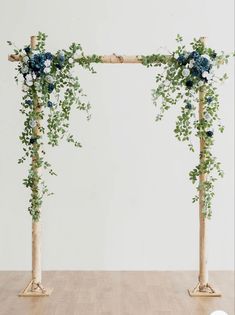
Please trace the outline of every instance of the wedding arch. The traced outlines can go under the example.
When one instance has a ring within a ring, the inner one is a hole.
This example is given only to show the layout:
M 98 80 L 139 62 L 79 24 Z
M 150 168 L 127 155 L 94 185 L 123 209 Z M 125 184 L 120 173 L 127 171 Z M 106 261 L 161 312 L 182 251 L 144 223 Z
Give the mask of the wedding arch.
M 215 130 L 214 124 L 221 133 L 224 128 L 218 115 L 219 101 L 216 84 L 222 82 L 227 78 L 226 74 L 218 78 L 213 70 L 228 62 L 230 55 L 223 52 L 219 53 L 212 49 L 206 47 L 206 40 L 204 36 L 198 40 L 194 39 L 189 50 L 184 46 L 182 37 L 178 35 L 176 39 L 178 45 L 175 51 L 168 55 L 154 54 L 146 56 L 95 55 L 85 56 L 80 44 L 73 43 L 68 50 L 63 49 L 53 54 L 45 50 L 46 34 L 39 32 L 38 36 L 32 36 L 30 44 L 19 50 L 12 42 L 8 41 L 9 45 L 14 47 L 14 54 L 9 55 L 8 60 L 17 62 L 15 81 L 19 81 L 19 74 L 23 80 L 22 90 L 23 94 L 20 111 L 25 117 L 24 129 L 20 137 L 23 145 L 24 154 L 17 163 L 23 163 L 29 158 L 30 162 L 28 176 L 23 180 L 23 184 L 32 191 L 28 209 L 32 217 L 32 279 L 19 296 L 49 296 L 53 289 L 44 288 L 42 284 L 41 251 L 41 225 L 40 216 L 43 196 L 51 194 L 42 178 L 40 169 L 47 169 L 51 175 L 56 175 L 51 166 L 45 159 L 45 152 L 42 146 L 46 137 L 48 145 L 54 146 L 58 145 L 60 140 L 64 138 L 78 147 L 82 146 L 69 131 L 69 121 L 72 107 L 76 106 L 78 110 L 86 111 L 88 120 L 90 104 L 84 100 L 85 95 L 80 85 L 79 78 L 71 73 L 71 69 L 77 64 L 94 73 L 93 63 L 135 64 L 140 63 L 147 67 L 154 66 L 163 68 L 163 72 L 156 75 L 157 86 L 152 91 L 153 103 L 161 106 L 155 121 L 162 119 L 164 112 L 174 105 L 181 104 L 181 112 L 177 119 L 174 131 L 178 140 L 187 142 L 190 151 L 194 152 L 192 137 L 199 140 L 198 164 L 189 174 L 190 179 L 193 183 L 197 183 L 197 193 L 192 202 L 199 202 L 199 276 L 198 283 L 194 289 L 188 291 L 191 296 L 222 296 L 208 283 L 207 256 L 207 222 L 211 217 L 212 200 L 214 195 L 214 183 L 218 176 L 223 176 L 223 172 L 217 159 L 212 153 L 211 149 L 214 143 Z

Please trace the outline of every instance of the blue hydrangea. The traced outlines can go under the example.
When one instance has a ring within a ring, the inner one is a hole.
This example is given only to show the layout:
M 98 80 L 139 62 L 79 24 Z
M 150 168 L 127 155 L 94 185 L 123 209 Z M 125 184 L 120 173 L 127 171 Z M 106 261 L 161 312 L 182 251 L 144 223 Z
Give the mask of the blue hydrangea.
M 30 46 L 28 46 L 24 48 L 24 51 L 27 53 L 25 54 L 29 54 L 31 50 Z
M 38 76 L 43 73 L 44 69 L 45 69 L 45 65 L 44 63 L 46 59 L 45 56 L 45 54 L 41 53 L 33 55 L 30 59 L 30 67 L 34 72 L 37 76 Z
M 47 104 L 50 109 L 53 105 L 54 104 L 50 101 L 49 100 Z
M 182 54 L 180 55 L 179 56 L 177 60 L 179 64 L 180 63 L 182 65 L 186 65 L 188 61 L 186 57 L 184 57 L 186 56 Z
M 49 52 L 46 52 L 45 55 L 45 59 L 52 60 L 53 59 L 53 55 Z
M 196 60 L 200 57 L 200 54 L 196 51 L 192 51 L 189 56 L 189 58 Z
M 48 92 L 51 93 L 52 93 L 55 87 L 53 83 L 49 83 L 48 86 Z
M 213 131 L 210 130 L 206 132 L 206 135 L 209 137 L 213 137 Z
M 185 107 L 187 109 L 191 110 L 192 108 L 192 104 L 188 102 Z
M 29 100 L 29 99 L 25 101 L 26 104 L 30 106 L 30 104 L 31 106 L 33 102 L 31 101 L 33 100 Z
M 193 85 L 193 81 L 191 80 L 187 80 L 185 84 L 186 84 L 186 87 L 190 89 L 190 87 L 191 89 Z
M 213 100 L 214 99 L 210 96 L 209 95 L 206 99 L 206 101 L 209 105 Z

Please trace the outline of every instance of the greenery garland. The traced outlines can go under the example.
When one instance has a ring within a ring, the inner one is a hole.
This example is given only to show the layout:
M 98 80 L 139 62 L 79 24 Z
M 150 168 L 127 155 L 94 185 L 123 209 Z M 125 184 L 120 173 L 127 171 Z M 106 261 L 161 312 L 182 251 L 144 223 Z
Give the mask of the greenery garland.
M 174 131 L 176 138 L 180 141 L 186 141 L 190 150 L 194 152 L 194 148 L 192 142 L 192 135 L 204 140 L 204 151 L 199 153 L 199 164 L 189 173 L 189 177 L 193 184 L 197 182 L 197 192 L 202 191 L 203 201 L 203 207 L 202 212 L 206 218 L 211 218 L 212 212 L 212 200 L 214 196 L 214 183 L 219 177 L 223 177 L 223 172 L 221 168 L 221 164 L 213 154 L 212 149 L 214 142 L 214 134 L 218 131 L 223 132 L 224 128 L 218 115 L 219 107 L 219 97 L 217 91 L 218 84 L 227 79 L 227 73 L 221 77 L 217 77 L 214 70 L 222 65 L 227 63 L 230 55 L 223 52 L 219 54 L 212 49 L 206 47 L 201 40 L 194 40 L 191 44 L 191 49 L 189 52 L 183 44 L 183 39 L 179 34 L 176 39 L 178 46 L 176 50 L 168 56 L 157 55 L 143 56 L 141 60 L 143 64 L 148 67 L 153 66 L 163 66 L 163 73 L 156 74 L 156 80 L 157 86 L 152 90 L 153 102 L 156 106 L 160 103 L 160 110 L 155 121 L 161 120 L 166 112 L 171 106 L 181 104 L 181 112 L 177 119 Z M 200 99 L 204 104 L 203 119 L 199 118 L 196 112 L 199 102 L 199 91 L 204 99 Z M 206 180 L 200 186 L 199 177 L 202 174 L 207 174 Z M 193 202 L 199 201 L 199 195 L 197 194 L 193 198 Z
M 24 154 L 17 163 L 23 163 L 30 157 L 29 175 L 23 180 L 23 184 L 32 191 L 28 209 L 34 221 L 39 220 L 43 196 L 51 194 L 38 171 L 42 167 L 48 170 L 51 175 L 56 175 L 51 166 L 45 159 L 45 152 L 41 146 L 46 142 L 52 146 L 57 146 L 60 140 L 64 138 L 78 147 L 82 146 L 69 131 L 69 122 L 73 106 L 82 111 L 86 111 L 88 120 L 90 116 L 89 112 L 90 104 L 84 101 L 84 94 L 77 76 L 72 75 L 71 69 L 77 64 L 95 73 L 91 63 L 102 63 L 101 57 L 96 55 L 85 56 L 80 44 L 73 43 L 68 50 L 60 50 L 53 54 L 45 51 L 45 41 L 47 36 L 39 31 L 36 50 L 33 50 L 28 46 L 23 49 L 14 48 L 14 53 L 19 56 L 20 61 L 16 68 L 18 75 L 14 77 L 17 83 L 19 74 L 23 79 L 23 95 L 20 112 L 25 116 L 24 129 L 20 137 L 23 147 Z M 215 124 L 221 133 L 224 129 L 218 116 L 219 102 L 216 83 L 223 82 L 227 77 L 226 73 L 222 78 L 217 78 L 214 73 L 214 69 L 227 62 L 230 55 L 223 53 L 218 54 L 210 48 L 206 48 L 200 40 L 194 40 L 191 44 L 192 50 L 188 52 L 182 42 L 182 37 L 178 35 L 177 39 L 178 45 L 177 50 L 168 56 L 157 54 L 141 57 L 140 61 L 146 66 L 163 66 L 163 73 L 157 74 L 156 79 L 157 86 L 152 92 L 154 105 L 161 103 L 160 110 L 156 120 L 161 120 L 165 112 L 173 105 L 181 103 L 181 113 L 177 119 L 174 132 L 177 139 L 181 141 L 187 141 L 190 150 L 194 151 L 191 139 L 193 134 L 206 142 L 204 152 L 200 152 L 200 163 L 189 173 L 190 179 L 193 183 L 197 182 L 200 174 L 207 173 L 207 178 L 202 187 L 197 186 L 197 191 L 203 191 L 204 199 L 203 213 L 207 218 L 211 218 L 211 204 L 214 193 L 214 184 L 218 176 L 224 176 L 219 163 L 211 150 L 214 143 Z M 195 112 L 199 101 L 198 97 L 199 91 L 204 91 L 204 119 L 198 119 Z M 192 201 L 197 202 L 199 198 L 197 194 Z M 15 45 L 8 40 L 9 45 Z
M 80 44 L 73 43 L 68 50 L 59 50 L 54 54 L 45 51 L 45 41 L 47 36 L 43 33 L 39 32 L 37 39 L 37 46 L 35 51 L 28 46 L 23 49 L 14 48 L 14 53 L 20 57 L 20 61 L 16 69 L 18 74 L 15 79 L 18 84 L 18 76 L 23 77 L 23 85 L 22 87 L 23 95 L 20 112 L 25 116 L 24 129 L 20 137 L 23 147 L 24 155 L 19 159 L 18 163 L 23 163 L 28 158 L 30 158 L 30 163 L 28 175 L 23 181 L 24 186 L 31 189 L 30 203 L 28 210 L 35 222 L 40 219 L 40 209 L 44 195 L 50 195 L 47 186 L 38 171 L 41 168 L 47 169 L 51 175 L 56 175 L 51 166 L 45 158 L 45 152 L 41 147 L 46 142 L 52 146 L 57 146 L 60 140 L 64 138 L 77 147 L 81 147 L 81 145 L 69 131 L 69 124 L 72 108 L 74 107 L 78 110 L 86 112 L 88 120 L 90 116 L 89 112 L 90 106 L 89 102 L 84 102 L 84 94 L 79 81 L 78 77 L 73 75 L 71 71 L 76 63 L 94 73 L 91 63 L 101 62 L 100 57 L 93 55 L 89 57 L 85 57 Z M 8 45 L 14 45 L 9 40 Z M 41 124 L 37 124 L 40 120 Z

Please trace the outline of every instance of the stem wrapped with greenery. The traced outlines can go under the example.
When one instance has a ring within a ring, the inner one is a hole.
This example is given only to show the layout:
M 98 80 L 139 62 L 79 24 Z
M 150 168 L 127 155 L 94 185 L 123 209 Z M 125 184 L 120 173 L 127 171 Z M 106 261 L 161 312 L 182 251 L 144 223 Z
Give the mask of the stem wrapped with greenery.
M 72 108 L 75 106 L 77 110 L 86 111 L 88 120 L 90 116 L 89 112 L 90 104 L 84 101 L 84 94 L 79 81 L 78 77 L 73 75 L 71 71 L 73 67 L 78 64 L 95 74 L 95 70 L 91 67 L 91 63 L 101 62 L 100 58 L 95 55 L 86 58 L 80 45 L 73 43 L 68 50 L 62 50 L 58 51 L 54 54 L 45 51 L 45 45 L 46 35 L 39 32 L 37 39 L 37 46 L 35 51 L 28 46 L 23 49 L 14 48 L 15 55 L 19 55 L 20 61 L 16 69 L 19 74 L 15 77 L 17 84 L 19 75 L 24 78 L 22 87 L 23 95 L 20 112 L 25 116 L 24 129 L 20 137 L 23 147 L 24 155 L 19 159 L 18 163 L 23 163 L 30 157 L 30 163 L 28 176 L 23 181 L 24 185 L 31 189 L 31 193 L 30 204 L 28 209 L 34 221 L 39 220 L 42 201 L 44 195 L 50 195 L 48 189 L 39 172 L 40 168 L 47 169 L 51 175 L 56 175 L 51 166 L 45 159 L 45 151 L 41 148 L 45 142 L 52 146 L 57 146 L 60 140 L 64 138 L 69 142 L 73 143 L 77 148 L 82 146 L 69 131 L 69 123 Z M 13 45 L 10 41 L 8 45 Z
M 173 105 L 181 104 L 181 113 L 177 118 L 176 125 L 174 130 L 176 138 L 180 141 L 186 141 L 190 150 L 194 152 L 194 148 L 191 140 L 193 135 L 204 140 L 204 151 L 200 152 L 199 163 L 189 174 L 190 180 L 194 183 L 199 183 L 199 176 L 202 174 L 207 174 L 206 181 L 201 185 L 197 184 L 197 190 L 203 192 L 203 207 L 202 211 L 205 217 L 210 218 L 212 213 L 211 209 L 212 201 L 214 194 L 214 183 L 218 177 L 223 177 L 223 172 L 220 164 L 212 152 L 212 147 L 214 143 L 214 135 L 217 129 L 222 133 L 224 128 L 220 121 L 218 114 L 219 108 L 219 100 L 217 90 L 217 85 L 227 79 L 226 73 L 221 77 L 216 76 L 214 70 L 227 62 L 230 56 L 222 52 L 218 55 L 212 48 L 206 48 L 201 40 L 194 40 L 191 44 L 191 51 L 186 50 L 186 46 L 182 42 L 182 37 L 178 35 L 176 39 L 178 43 L 178 47 L 173 53 L 168 56 L 157 55 L 145 56 L 142 57 L 142 63 L 148 67 L 153 66 L 163 66 L 163 72 L 156 75 L 156 88 L 152 90 L 153 101 L 156 106 L 160 103 L 160 111 L 156 118 L 156 122 L 162 119 L 165 112 Z M 204 105 L 203 114 L 201 120 L 197 115 L 196 111 L 198 107 L 199 99 L 199 94 L 203 97 L 202 101 Z M 193 203 L 199 200 L 198 193 L 193 199 Z

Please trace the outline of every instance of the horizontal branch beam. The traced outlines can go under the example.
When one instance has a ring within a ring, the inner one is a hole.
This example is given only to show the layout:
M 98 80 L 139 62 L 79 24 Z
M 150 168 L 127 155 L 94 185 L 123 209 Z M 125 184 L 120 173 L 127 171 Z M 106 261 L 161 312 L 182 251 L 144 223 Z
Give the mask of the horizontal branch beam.
M 108 55 L 100 56 L 101 58 L 102 63 L 141 63 L 141 56 L 133 56 L 121 55 L 111 54 L 113 55 Z
M 142 63 L 141 58 L 141 56 L 127 55 L 119 55 L 113 54 L 111 55 L 107 55 L 99 56 L 101 60 L 102 63 L 119 64 L 119 63 L 132 64 Z M 14 62 L 21 61 L 22 57 L 18 55 L 16 55 L 12 54 L 8 56 L 8 60 L 12 62 Z M 166 55 L 165 57 L 169 57 L 170 59 L 170 55 Z M 79 57 L 76 59 L 79 60 Z

